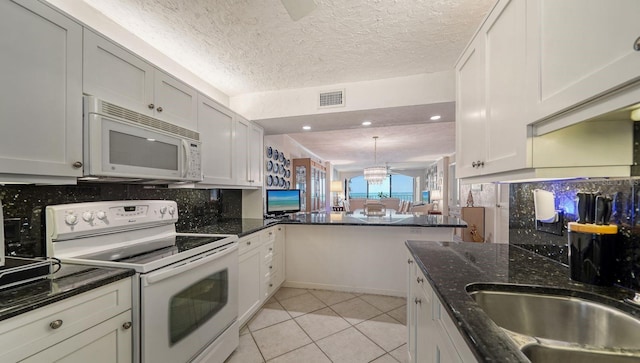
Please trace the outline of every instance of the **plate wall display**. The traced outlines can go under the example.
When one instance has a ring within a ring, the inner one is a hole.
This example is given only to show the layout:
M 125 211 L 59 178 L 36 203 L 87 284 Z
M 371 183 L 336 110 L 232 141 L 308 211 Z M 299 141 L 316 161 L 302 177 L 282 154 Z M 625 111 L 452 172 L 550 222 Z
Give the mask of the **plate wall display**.
M 272 147 L 268 146 L 266 152 L 266 154 L 267 158 L 271 158 L 273 153 L 273 151 Z

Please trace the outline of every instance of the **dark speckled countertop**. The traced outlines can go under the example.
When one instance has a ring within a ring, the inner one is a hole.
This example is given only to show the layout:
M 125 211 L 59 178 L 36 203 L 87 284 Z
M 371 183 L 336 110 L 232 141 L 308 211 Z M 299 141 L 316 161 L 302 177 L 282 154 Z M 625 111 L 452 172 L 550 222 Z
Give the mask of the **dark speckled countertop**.
M 499 289 L 512 289 L 502 284 L 534 285 L 519 287 L 524 291 L 537 291 L 585 298 L 603 303 L 618 308 L 640 318 L 640 310 L 622 302 L 622 299 L 633 296 L 631 291 L 613 287 L 602 287 L 580 283 L 570 280 L 568 267 L 559 263 L 513 245 L 501 244 L 481 244 L 465 242 L 443 242 L 407 241 L 406 244 L 419 266 L 431 283 L 446 309 L 480 362 L 530 362 L 498 326 L 494 324 L 467 293 L 466 286 L 472 283 L 482 283 L 484 288 Z
M 181 232 L 215 234 L 235 234 L 240 237 L 277 224 L 337 225 L 368 226 L 367 225 L 397 227 L 466 227 L 467 223 L 455 217 L 439 215 L 400 214 L 388 213 L 383 216 L 367 216 L 357 211 L 353 213 L 340 212 L 324 213 L 298 213 L 289 218 L 275 219 L 260 219 L 230 218 L 222 219 L 211 225 Z
M 62 268 L 57 272 L 39 280 L 21 285 L 0 290 L 0 320 L 4 320 L 36 309 L 122 279 L 133 276 L 134 271 L 130 269 L 102 268 L 96 268 L 88 266 L 62 264 Z

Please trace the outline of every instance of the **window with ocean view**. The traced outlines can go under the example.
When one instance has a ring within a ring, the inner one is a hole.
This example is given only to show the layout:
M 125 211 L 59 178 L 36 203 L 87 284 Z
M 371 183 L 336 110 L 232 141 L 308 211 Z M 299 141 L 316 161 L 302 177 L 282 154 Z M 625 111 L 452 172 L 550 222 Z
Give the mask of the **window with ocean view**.
M 380 199 L 382 197 L 386 197 L 399 198 L 400 200 L 413 201 L 415 200 L 413 195 L 414 185 L 414 178 L 409 176 L 394 174 L 387 177 L 383 183 L 378 185 L 368 185 L 363 176 L 358 176 L 350 179 L 349 184 L 349 192 L 350 198 Z

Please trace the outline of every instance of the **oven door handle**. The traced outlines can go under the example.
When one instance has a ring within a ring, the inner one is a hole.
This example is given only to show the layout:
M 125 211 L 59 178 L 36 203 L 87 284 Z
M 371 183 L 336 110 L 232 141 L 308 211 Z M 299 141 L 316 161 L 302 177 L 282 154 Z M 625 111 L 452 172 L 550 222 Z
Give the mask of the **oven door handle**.
M 237 244 L 236 244 L 222 251 L 216 251 L 199 259 L 193 260 L 167 270 L 160 271 L 143 276 L 144 285 L 148 286 L 184 272 L 223 257 L 237 251 Z

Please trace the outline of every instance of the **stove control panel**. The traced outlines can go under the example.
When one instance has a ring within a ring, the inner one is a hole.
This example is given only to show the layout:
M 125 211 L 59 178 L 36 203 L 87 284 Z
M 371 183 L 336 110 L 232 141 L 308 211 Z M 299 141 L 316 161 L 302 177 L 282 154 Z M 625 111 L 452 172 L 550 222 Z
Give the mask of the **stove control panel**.
M 176 201 L 156 200 L 133 200 L 129 201 L 112 201 L 79 203 L 48 206 L 46 210 L 46 221 L 47 237 L 56 240 L 108 233 L 116 231 L 146 227 L 157 225 L 167 225 L 174 224 L 178 219 L 178 210 Z

